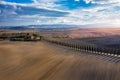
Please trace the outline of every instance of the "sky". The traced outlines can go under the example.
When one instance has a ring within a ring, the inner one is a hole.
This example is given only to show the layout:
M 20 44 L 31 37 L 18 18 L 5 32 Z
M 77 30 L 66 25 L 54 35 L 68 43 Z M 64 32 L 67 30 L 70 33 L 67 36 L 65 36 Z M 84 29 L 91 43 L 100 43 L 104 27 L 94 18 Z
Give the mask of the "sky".
M 40 25 L 61 24 L 78 25 L 90 25 L 103 26 L 107 26 L 120 27 L 120 0 L 0 0 L 0 26 L 11 26 L 28 25 Z

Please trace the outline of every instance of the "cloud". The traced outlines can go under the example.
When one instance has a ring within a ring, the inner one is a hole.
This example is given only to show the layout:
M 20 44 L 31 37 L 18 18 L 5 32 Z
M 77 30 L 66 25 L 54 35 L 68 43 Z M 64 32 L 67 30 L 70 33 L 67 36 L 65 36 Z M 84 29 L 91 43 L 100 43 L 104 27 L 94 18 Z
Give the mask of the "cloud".
M 53 2 L 52 3 L 46 2 L 47 3 L 43 2 L 39 2 L 39 0 L 33 0 L 33 3 L 28 3 L 30 4 L 24 3 L 25 4 L 21 3 L 11 2 L 7 2 L 2 0 L 1 2 L 0 0 L 0 4 L 5 5 L 18 6 L 30 7 L 39 8 L 50 10 L 63 11 L 64 13 L 64 10 L 60 10 L 56 8 L 60 7 L 60 5 L 56 4 Z
M 41 24 L 41 21 L 40 20 L 36 20 L 35 24 L 36 23 L 37 24 Z
M 75 0 L 75 2 L 79 2 L 81 0 Z
M 16 10 L 16 12 L 20 15 L 26 15 L 24 14 L 29 15 L 33 15 L 38 14 L 42 16 L 47 16 L 56 17 L 65 16 L 65 15 L 70 13 L 66 12 L 63 12 L 52 10 L 43 9 L 31 7 L 26 7 L 18 6 L 21 7 L 21 10 Z
M 1 2 L 0 0 L 0 25 L 4 24 L 9 25 L 11 25 L 14 21 L 14 25 L 16 23 L 17 25 L 26 24 L 26 25 L 29 24 L 67 24 L 84 25 L 88 25 L 92 24 L 99 25 L 111 25 L 120 26 L 120 0 L 32 0 L 33 3 L 29 3 L 11 2 L 7 2 L 2 0 Z
M 34 22 L 39 20 L 37 19 L 41 19 L 39 21 L 43 22 L 43 20 L 45 24 L 45 22 L 48 23 L 45 21 L 49 21 L 50 20 L 46 20 L 50 17 L 50 19 L 53 17 L 62 17 L 67 15 L 68 13 L 69 15 L 69 12 L 53 9 L 44 8 L 43 6 L 41 7 L 38 6 L 38 5 L 31 3 L 33 4 L 30 4 L 26 5 L 28 4 L 15 3 L 11 2 L 13 3 L 10 2 L 0 1 L 0 25 L 13 25 L 11 24 L 16 25 L 16 24 L 19 25 L 24 23 L 25 24 L 31 23 L 30 24 L 34 23 L 32 24 L 36 24 L 36 22 Z
M 8 16 L 6 17 L 14 15 L 16 18 L 16 14 L 17 16 L 24 15 L 36 15 L 37 14 L 41 16 L 54 17 L 59 17 L 64 16 L 70 13 L 61 11 L 53 10 L 43 9 L 45 8 L 41 9 L 43 8 L 37 8 L 32 6 L 28 6 L 14 5 L 4 4 L 0 4 L 0 13 L 1 15 L 0 16 L 4 18 L 4 16 Z
M 120 26 L 120 22 L 119 24 L 120 20 L 120 10 L 117 10 L 117 8 L 110 5 L 111 6 L 99 6 L 87 9 L 83 8 L 85 9 L 77 9 L 71 12 L 72 13 L 68 16 L 70 16 L 74 18 L 73 20 L 74 22 L 73 23 L 81 24 L 85 25 L 92 24 L 97 24 L 101 25 L 99 24 L 103 25 L 102 24 L 106 25 L 110 25 L 111 27 L 111 25 Z M 79 10 L 79 14 L 78 12 Z M 76 21 L 75 19 L 76 17 Z
M 105 4 L 116 3 L 120 3 L 120 0 L 83 0 L 87 3 L 91 3 L 96 4 Z

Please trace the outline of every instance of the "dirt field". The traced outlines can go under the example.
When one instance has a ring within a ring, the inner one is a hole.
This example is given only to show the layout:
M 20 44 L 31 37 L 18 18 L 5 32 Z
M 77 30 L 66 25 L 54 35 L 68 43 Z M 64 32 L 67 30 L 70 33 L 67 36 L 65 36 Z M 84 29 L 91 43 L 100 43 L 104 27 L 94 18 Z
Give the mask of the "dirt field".
M 85 56 L 81 56 L 74 54 L 72 53 L 74 52 L 66 51 L 67 50 L 60 48 L 62 47 L 55 47 L 54 45 L 50 45 L 42 42 L 15 42 L 1 41 L 0 44 L 0 80 L 120 80 L 120 64 L 118 63 L 112 63 L 99 60 L 93 57 Z
M 64 35 L 68 35 L 73 38 L 84 38 L 95 37 L 99 37 L 112 36 L 119 35 L 120 37 L 120 28 L 73 28 L 75 29 L 71 28 L 73 29 L 59 30 L 55 31 L 57 30 L 46 31 L 40 31 L 41 34 L 45 36 L 50 36 L 48 37 L 53 36 L 51 37 L 55 36 Z

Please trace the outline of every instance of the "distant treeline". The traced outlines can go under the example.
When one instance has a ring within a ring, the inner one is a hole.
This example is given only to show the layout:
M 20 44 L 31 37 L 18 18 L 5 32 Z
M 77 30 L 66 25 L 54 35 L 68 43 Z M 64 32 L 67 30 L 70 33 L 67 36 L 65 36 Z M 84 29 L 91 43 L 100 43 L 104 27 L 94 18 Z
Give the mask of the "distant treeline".
M 35 41 L 43 39 L 41 38 L 43 37 L 39 35 L 34 33 L 2 33 L 4 34 L 0 34 L 0 39 L 4 40 L 17 41 Z

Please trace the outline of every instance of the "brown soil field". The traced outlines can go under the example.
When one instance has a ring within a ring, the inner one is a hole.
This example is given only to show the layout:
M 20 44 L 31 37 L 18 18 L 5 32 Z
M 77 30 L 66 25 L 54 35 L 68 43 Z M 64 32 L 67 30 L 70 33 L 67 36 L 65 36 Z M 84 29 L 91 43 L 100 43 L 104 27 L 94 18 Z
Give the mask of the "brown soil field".
M 39 33 L 45 36 L 50 36 L 48 37 L 53 36 L 51 37 L 55 36 L 64 35 L 68 35 L 73 38 L 82 38 L 97 37 L 101 37 L 112 36 L 116 36 L 114 35 L 120 36 L 120 28 L 74 28 L 70 29 L 63 30 L 59 30 L 55 31 L 57 30 L 51 31 L 53 30 L 49 31 L 42 31 Z
M 42 42 L 17 42 L 1 41 L 0 44 L 0 80 L 120 80 L 120 64 L 118 63 L 114 63 L 101 60 L 99 60 L 96 58 L 89 56 L 83 56 L 75 54 L 74 53 L 74 52 L 68 50 L 61 47 L 57 47 L 57 46 Z

